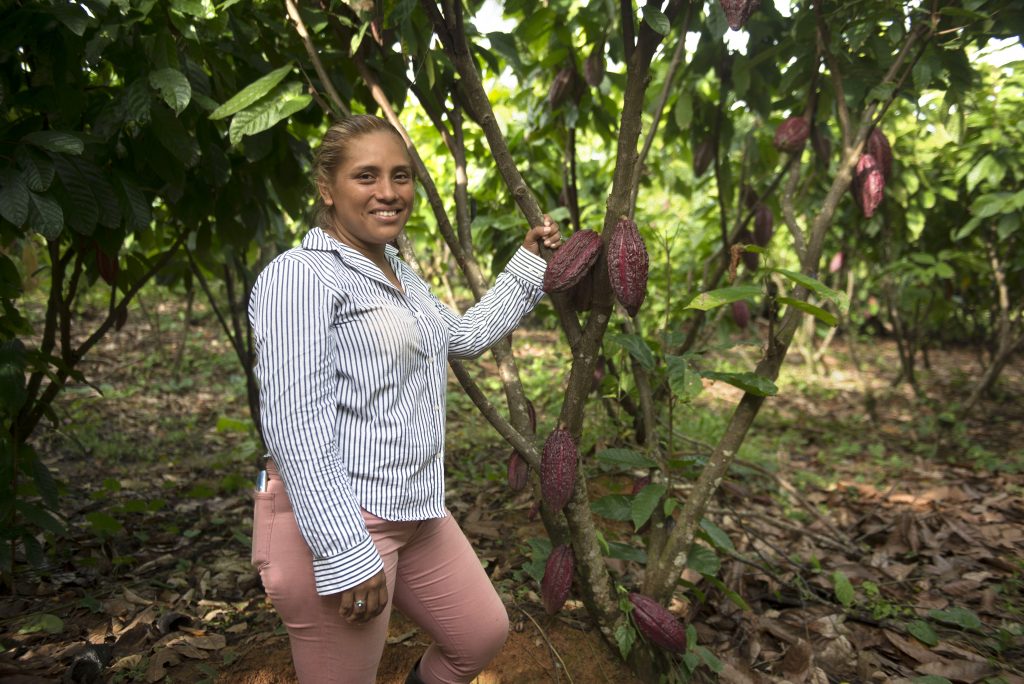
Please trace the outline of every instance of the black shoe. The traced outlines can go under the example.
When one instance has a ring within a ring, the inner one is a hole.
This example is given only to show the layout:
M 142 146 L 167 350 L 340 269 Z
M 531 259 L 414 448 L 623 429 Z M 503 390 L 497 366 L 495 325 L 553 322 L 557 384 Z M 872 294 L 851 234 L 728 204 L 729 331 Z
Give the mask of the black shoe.
M 426 684 L 420 677 L 418 671 L 420 660 L 418 660 L 408 675 L 405 684 Z

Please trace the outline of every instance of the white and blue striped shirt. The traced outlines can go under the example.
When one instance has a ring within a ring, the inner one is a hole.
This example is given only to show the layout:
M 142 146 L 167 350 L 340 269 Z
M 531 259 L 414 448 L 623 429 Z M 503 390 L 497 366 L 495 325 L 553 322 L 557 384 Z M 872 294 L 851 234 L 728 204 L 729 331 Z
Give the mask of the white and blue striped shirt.
M 360 507 L 381 518 L 397 522 L 445 517 L 443 469 L 447 358 L 474 358 L 515 328 L 540 299 L 545 261 L 521 247 L 483 299 L 460 317 L 440 302 L 390 245 L 386 254 L 405 292 L 397 289 L 367 257 L 313 227 L 297 247 L 278 256 L 262 271 L 252 290 L 248 313 L 254 333 L 263 433 L 269 452 L 281 473 L 301 532 L 312 552 L 317 592 L 322 596 L 343 591 L 372 577 L 384 567 L 361 518 Z

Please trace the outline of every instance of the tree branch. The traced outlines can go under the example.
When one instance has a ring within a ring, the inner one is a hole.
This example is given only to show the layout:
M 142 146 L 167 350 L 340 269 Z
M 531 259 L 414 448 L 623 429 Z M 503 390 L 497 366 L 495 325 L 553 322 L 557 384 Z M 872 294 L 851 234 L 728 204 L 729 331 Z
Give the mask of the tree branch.
M 327 93 L 337 110 L 348 116 L 351 112 L 338 93 L 325 69 L 315 48 L 312 43 L 308 31 L 300 14 L 294 0 L 285 0 L 286 9 L 288 14 L 295 26 L 296 31 L 299 36 L 314 67 Z

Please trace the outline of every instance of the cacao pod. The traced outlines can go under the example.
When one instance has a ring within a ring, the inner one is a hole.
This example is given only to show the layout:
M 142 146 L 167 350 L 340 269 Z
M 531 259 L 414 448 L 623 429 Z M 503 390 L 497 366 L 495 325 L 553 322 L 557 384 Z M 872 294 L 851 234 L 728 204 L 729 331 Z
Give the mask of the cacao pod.
M 601 235 L 594 231 L 585 229 L 576 232 L 560 247 L 555 252 L 545 270 L 543 288 L 548 293 L 562 292 L 570 289 L 584 277 L 598 259 L 602 245 Z
M 869 154 L 863 154 L 858 161 L 851 187 L 865 217 L 869 218 L 873 216 L 882 199 L 885 185 L 885 177 L 875 158 Z
M 647 476 L 639 477 L 634 479 L 631 489 L 631 495 L 635 496 L 647 486 L 651 483 L 651 478 L 648 474 Z
M 535 435 L 537 426 L 537 415 L 535 407 L 531 400 L 527 399 L 526 401 L 530 427 L 530 433 Z
M 836 273 L 842 269 L 844 262 L 844 253 L 839 250 L 831 259 L 828 267 L 829 273 Z
M 569 95 L 577 90 L 576 85 L 577 75 L 574 67 L 570 66 L 566 66 L 558 72 L 552 82 L 548 96 L 548 102 L 550 109 L 554 110 L 563 104 Z
M 570 289 L 569 294 L 570 301 L 575 311 L 579 312 L 588 311 L 592 308 L 594 279 L 594 271 L 590 271 L 584 275 L 578 283 Z
M 578 447 L 569 432 L 558 427 L 551 433 L 544 445 L 541 463 L 541 490 L 544 501 L 553 510 L 560 510 L 565 507 L 571 497 L 574 488 L 576 469 L 579 456 Z
M 629 592 L 629 598 L 634 608 L 632 615 L 639 631 L 650 641 L 666 650 L 677 653 L 685 652 L 687 644 L 686 631 L 682 624 L 673 614 L 652 598 L 636 592 Z
M 706 138 L 699 143 L 693 150 L 693 166 L 694 176 L 698 178 L 704 175 L 713 160 L 715 152 L 715 147 L 714 140 L 710 138 Z
M 609 242 L 607 259 L 609 276 L 612 288 L 617 298 L 630 316 L 635 316 L 643 302 L 646 294 L 649 262 L 649 257 L 643 240 L 634 221 L 624 216 L 619 218 Z
M 758 193 L 748 184 L 744 184 L 741 190 L 741 196 L 744 206 L 749 209 L 755 207 L 759 201 Z
M 885 180 L 887 182 L 891 180 L 893 164 L 893 156 L 890 144 L 883 132 L 876 126 L 872 131 L 866 142 L 865 152 L 873 157 L 879 166 Z
M 729 27 L 736 31 L 744 25 L 752 14 L 760 6 L 760 0 L 720 0 L 722 8 L 725 14 Z
M 744 330 L 749 325 L 750 319 L 750 312 L 748 304 L 744 301 L 737 301 L 732 303 L 731 307 L 733 319 L 737 326 Z
M 541 585 L 542 599 L 546 613 L 553 615 L 560 611 L 569 595 L 573 579 L 575 559 L 571 546 L 567 545 L 561 545 L 552 549 L 546 563 Z
M 771 209 L 763 203 L 758 202 L 755 208 L 753 240 L 756 245 L 763 247 L 767 246 L 770 241 L 773 234 L 773 226 L 774 218 Z
M 773 140 L 774 146 L 780 151 L 792 154 L 799 154 L 803 148 L 810 134 L 810 127 L 807 119 L 801 116 L 792 116 L 783 121 L 776 129 Z
M 758 254 L 743 250 L 740 254 L 745 267 L 750 270 L 756 270 L 758 266 Z M 741 244 L 746 245 L 755 243 L 753 235 L 749 229 L 743 229 L 737 237 L 737 244 Z
M 826 125 L 820 125 L 811 130 L 810 137 L 810 141 L 818 163 L 825 168 L 829 168 L 831 155 L 831 139 Z
M 527 486 L 529 479 L 529 465 L 517 452 L 513 450 L 510 455 L 508 462 L 507 478 L 509 488 L 513 491 L 520 491 Z
M 584 62 L 583 69 L 584 73 L 584 77 L 588 85 L 595 88 L 599 86 L 603 79 L 605 71 L 605 66 L 604 41 L 596 44 L 590 54 Z
M 100 275 L 106 284 L 112 286 L 116 284 L 119 271 L 119 264 L 117 258 L 109 256 L 97 243 L 95 250 L 97 266 Z

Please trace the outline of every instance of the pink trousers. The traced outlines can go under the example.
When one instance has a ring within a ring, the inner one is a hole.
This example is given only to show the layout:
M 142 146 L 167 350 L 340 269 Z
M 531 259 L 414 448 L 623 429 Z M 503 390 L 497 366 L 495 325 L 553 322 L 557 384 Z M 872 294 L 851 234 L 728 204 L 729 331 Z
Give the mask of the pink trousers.
M 383 651 L 392 605 L 422 628 L 433 640 L 420 661 L 419 675 L 426 684 L 467 683 L 474 679 L 502 648 L 508 634 L 508 618 L 506 610 L 469 543 L 453 517 L 407 522 L 385 521 L 363 510 L 366 525 L 383 561 L 390 601 L 382 613 L 365 624 L 351 625 L 339 614 L 340 594 L 320 596 L 316 593 L 312 569 L 312 555 L 299 531 L 282 481 L 271 469 L 267 491 L 255 494 L 252 562 L 259 570 L 266 592 L 287 628 L 295 667 L 300 684 L 373 684 Z

